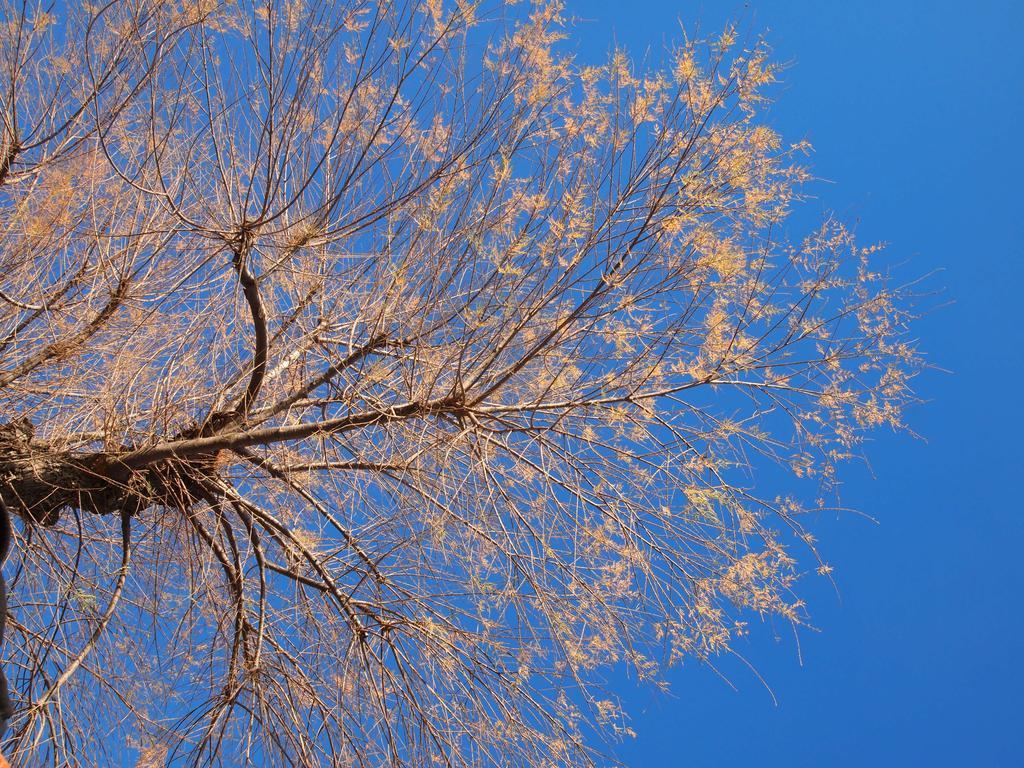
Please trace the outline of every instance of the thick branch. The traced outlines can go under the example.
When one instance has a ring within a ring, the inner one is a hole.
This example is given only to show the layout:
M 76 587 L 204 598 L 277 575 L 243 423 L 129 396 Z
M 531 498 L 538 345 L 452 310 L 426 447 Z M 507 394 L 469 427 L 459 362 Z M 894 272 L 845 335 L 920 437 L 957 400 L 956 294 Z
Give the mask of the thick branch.
M 118 465 L 132 469 L 142 468 L 172 458 L 186 459 L 214 454 L 218 451 L 303 439 L 322 433 L 336 434 L 354 429 L 440 413 L 460 411 L 463 407 L 461 398 L 448 396 L 440 399 L 424 401 L 412 401 L 383 410 L 366 411 L 316 422 L 244 431 L 229 432 L 210 436 L 166 442 L 107 459 L 111 465 Z
M 250 310 L 254 327 L 254 350 L 251 375 L 245 392 L 236 408 L 236 413 L 244 419 L 258 396 L 265 377 L 269 345 L 266 313 L 260 292 L 258 282 L 249 269 L 250 247 L 241 247 L 235 251 L 233 263 Z
M 7 178 L 14 160 L 20 150 L 20 146 L 16 139 L 12 139 L 8 141 L 0 154 L 0 186 L 2 186 Z

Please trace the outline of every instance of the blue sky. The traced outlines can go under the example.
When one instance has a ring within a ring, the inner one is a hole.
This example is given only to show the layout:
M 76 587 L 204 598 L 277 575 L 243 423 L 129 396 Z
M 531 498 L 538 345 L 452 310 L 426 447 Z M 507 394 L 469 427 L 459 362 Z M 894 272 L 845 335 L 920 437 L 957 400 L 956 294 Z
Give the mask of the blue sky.
M 789 630 L 755 629 L 742 651 L 769 683 L 779 703 L 738 663 L 723 666 L 737 691 L 697 664 L 674 671 L 672 697 L 624 689 L 639 736 L 619 753 L 631 766 L 865 766 L 1024 766 L 1024 729 L 1021 725 L 1024 521 L 1017 484 L 1024 479 L 1021 448 L 1024 363 L 1020 311 L 1024 281 L 1024 214 L 1020 189 L 1024 171 L 1024 5 L 1016 2 L 923 0 L 729 0 L 722 2 L 567 0 L 567 11 L 582 18 L 573 30 L 581 58 L 598 62 L 613 40 L 655 60 L 680 33 L 679 21 L 714 31 L 731 18 L 744 30 L 764 31 L 781 61 L 791 62 L 767 119 L 789 140 L 809 139 L 814 146 L 813 169 L 823 180 L 790 226 L 795 237 L 830 211 L 855 226 L 861 242 L 886 241 L 886 258 L 908 277 L 942 270 L 928 285 L 945 289 L 916 327 L 921 346 L 945 373 L 930 371 L 917 380 L 917 391 L 927 402 L 909 414 L 909 425 L 926 439 L 879 433 L 869 448 L 870 467 L 849 467 L 842 501 L 876 518 L 825 516 L 815 524 L 824 552 L 835 568 L 840 593 L 811 579 L 803 586 L 818 632 L 802 632 L 799 653 Z

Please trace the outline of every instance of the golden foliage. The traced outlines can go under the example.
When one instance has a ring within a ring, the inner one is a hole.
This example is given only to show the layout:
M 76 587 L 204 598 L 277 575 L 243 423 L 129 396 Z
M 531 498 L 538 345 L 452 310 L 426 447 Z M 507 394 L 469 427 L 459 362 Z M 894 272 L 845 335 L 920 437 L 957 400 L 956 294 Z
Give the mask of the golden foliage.
M 3 2 L 0 41 L 5 98 L 0 151 L 0 424 L 26 419 L 36 430 L 28 443 L 0 436 L 1 499 L 22 517 L 5 659 L 17 706 L 11 755 L 21 764 L 102 765 L 116 742 L 139 764 L 400 765 L 589 765 L 597 742 L 632 733 L 620 705 L 596 684 L 598 669 L 620 662 L 656 686 L 667 664 L 725 653 L 758 615 L 801 624 L 797 555 L 828 575 L 801 523 L 801 497 L 822 498 L 869 428 L 900 425 L 918 360 L 906 336 L 907 302 L 843 226 L 830 220 L 800 244 L 778 239 L 808 173 L 800 164 L 806 145 L 788 146 L 757 117 L 763 91 L 778 75 L 762 43 L 743 51 L 732 28 L 713 41 L 686 40 L 663 70 L 641 73 L 621 49 L 600 66 L 584 66 L 567 53 L 561 3 L 538 0 L 497 20 L 475 2 L 343 3 L 335 0 L 143 1 L 69 5 L 51 16 L 21 17 L 22 3 Z M 790 476 L 792 499 L 765 492 L 781 468 Z

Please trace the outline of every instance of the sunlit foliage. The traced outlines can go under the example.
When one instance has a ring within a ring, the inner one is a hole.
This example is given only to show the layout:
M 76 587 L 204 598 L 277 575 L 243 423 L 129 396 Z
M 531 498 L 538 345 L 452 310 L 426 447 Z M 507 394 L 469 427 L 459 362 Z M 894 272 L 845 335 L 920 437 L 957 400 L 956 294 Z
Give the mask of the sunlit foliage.
M 799 626 L 806 616 L 794 588 L 801 571 L 827 572 L 801 515 L 829 503 L 838 465 L 858 453 L 865 429 L 899 426 L 918 360 L 905 334 L 908 302 L 843 225 L 831 220 L 805 238 L 787 239 L 787 217 L 808 177 L 805 144 L 790 145 L 758 117 L 777 70 L 765 46 L 728 30 L 713 39 L 684 39 L 648 72 L 617 50 L 599 66 L 575 60 L 561 3 L 365 2 L 334 0 L 129 0 L 49 5 L 4 0 L 0 28 L 0 423 L 0 498 L 19 518 L 5 659 L 17 713 L 5 749 L 16 765 L 204 765 L 588 765 L 631 725 L 595 673 L 616 664 L 658 686 L 666 664 L 719 656 L 761 616 Z

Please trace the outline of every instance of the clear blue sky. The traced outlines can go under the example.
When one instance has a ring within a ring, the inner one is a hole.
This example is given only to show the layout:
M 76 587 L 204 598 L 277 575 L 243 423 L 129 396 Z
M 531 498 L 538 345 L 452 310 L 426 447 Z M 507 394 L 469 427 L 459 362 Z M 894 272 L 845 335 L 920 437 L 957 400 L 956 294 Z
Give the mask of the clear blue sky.
M 1021 694 L 1024 684 L 1024 519 L 1018 484 L 1024 481 L 1022 446 L 1024 252 L 1024 3 L 1005 1 L 889 0 L 726 0 L 722 2 L 567 0 L 568 11 L 589 20 L 575 26 L 580 58 L 598 61 L 615 38 L 636 56 L 660 56 L 666 42 L 679 38 L 678 20 L 716 30 L 730 17 L 743 29 L 764 30 L 779 59 L 792 62 L 768 119 L 792 142 L 807 137 L 815 147 L 814 171 L 829 182 L 816 184 L 793 233 L 831 210 L 856 226 L 861 241 L 888 241 L 887 256 L 907 275 L 943 270 L 930 284 L 944 287 L 950 304 L 927 314 L 916 326 L 922 349 L 949 374 L 929 372 L 917 381 L 919 395 L 930 401 L 909 414 L 910 425 L 928 440 L 880 433 L 869 449 L 872 468 L 850 467 L 842 500 L 878 519 L 878 525 L 853 516 L 820 518 L 816 529 L 828 559 L 835 565 L 840 595 L 809 579 L 804 587 L 818 632 L 801 634 L 802 667 L 790 632 L 761 627 L 742 650 L 769 682 L 780 704 L 740 665 L 725 665 L 737 692 L 696 664 L 674 672 L 672 698 L 625 690 L 639 736 L 619 753 L 631 766 L 1024 766 Z

